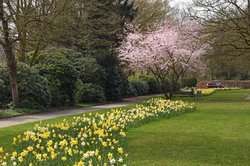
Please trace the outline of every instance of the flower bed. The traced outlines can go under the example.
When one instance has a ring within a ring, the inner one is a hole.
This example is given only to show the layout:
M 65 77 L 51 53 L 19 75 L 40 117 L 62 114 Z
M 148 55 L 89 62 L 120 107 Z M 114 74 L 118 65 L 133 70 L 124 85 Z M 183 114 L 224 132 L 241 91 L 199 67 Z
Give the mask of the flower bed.
M 13 139 L 13 144 L 15 151 L 7 153 L 0 147 L 0 165 L 30 165 L 52 166 L 71 165 L 79 166 L 88 165 L 125 165 L 127 155 L 124 149 L 125 145 L 126 132 L 128 128 L 135 127 L 156 119 L 164 117 L 174 116 L 181 113 L 195 111 L 196 109 L 193 105 L 180 101 L 174 101 L 159 99 L 152 99 L 141 105 L 137 105 L 134 109 L 126 110 L 117 109 L 105 114 L 100 114 L 96 113 L 94 117 L 88 117 L 84 115 L 81 117 L 76 117 L 73 122 L 68 122 L 65 120 L 61 123 L 43 126 L 39 125 L 35 126 L 33 131 L 28 131 L 18 137 Z
M 217 91 L 226 90 L 236 90 L 241 88 L 208 88 L 206 89 L 198 89 L 194 92 L 197 93 L 197 91 L 201 91 L 202 93 L 202 95 L 209 95 Z
M 213 93 L 215 93 L 213 92 L 220 90 L 217 88 L 210 88 L 208 89 L 197 89 L 196 92 L 197 94 L 197 91 L 201 91 L 202 95 L 209 95 Z

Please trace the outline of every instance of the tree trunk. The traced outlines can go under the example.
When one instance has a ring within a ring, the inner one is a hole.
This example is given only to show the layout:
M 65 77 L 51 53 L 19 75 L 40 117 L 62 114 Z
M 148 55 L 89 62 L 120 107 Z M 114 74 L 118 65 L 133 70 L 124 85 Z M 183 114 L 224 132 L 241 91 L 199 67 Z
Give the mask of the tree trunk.
M 167 98 L 165 99 L 172 99 L 172 94 L 169 89 L 165 84 L 164 81 L 161 81 L 161 88 L 163 92 L 165 97 Z
M 25 52 L 26 48 L 26 33 L 25 29 L 22 33 L 21 35 L 20 33 L 20 41 L 18 53 L 18 60 L 21 62 L 25 62 L 25 54 L 26 50 Z
M 17 76 L 17 67 L 14 54 L 13 53 L 12 46 L 10 45 L 5 47 L 4 46 L 4 51 L 6 56 L 7 64 L 9 71 L 9 75 L 11 88 L 12 96 L 12 101 L 15 107 L 16 106 L 18 105 L 18 98 L 19 100 L 18 93 Z
M 3 47 L 7 63 L 7 65 L 9 72 L 10 83 L 11 87 L 12 97 L 12 101 L 15 107 L 18 103 L 18 95 L 17 76 L 17 67 L 15 57 L 13 52 L 12 43 L 11 39 L 10 38 L 8 21 L 7 20 L 5 17 L 4 6 L 3 0 L 0 0 L 0 20 L 2 24 L 3 36 L 3 41 L 1 41 L 1 44 Z
M 156 79 L 160 86 L 163 93 L 166 98 L 167 99 L 171 99 L 172 98 L 172 94 L 171 94 L 167 85 L 165 81 L 165 77 L 162 77 L 158 75 L 153 72 L 152 72 L 155 76 Z
M 169 91 L 168 92 L 164 92 L 164 97 L 165 95 L 166 99 L 172 99 L 173 97 L 173 93 Z

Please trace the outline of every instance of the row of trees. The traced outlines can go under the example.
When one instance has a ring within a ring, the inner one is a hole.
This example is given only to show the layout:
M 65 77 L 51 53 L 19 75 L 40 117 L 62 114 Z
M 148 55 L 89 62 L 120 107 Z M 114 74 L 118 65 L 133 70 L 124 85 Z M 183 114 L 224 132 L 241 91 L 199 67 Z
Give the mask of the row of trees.
M 190 73 L 195 74 L 201 78 L 214 79 L 250 79 L 250 62 L 249 58 L 250 34 L 250 1 L 222 0 L 223 1 L 213 0 L 194 0 L 186 14 L 187 18 L 181 16 L 185 23 L 175 22 L 174 24 L 173 19 L 169 19 L 164 23 L 157 26 L 146 33 L 142 33 L 137 31 L 128 34 L 127 38 L 122 42 L 121 46 L 118 50 L 120 58 L 133 70 L 146 70 L 152 73 L 158 80 L 166 97 L 171 98 L 174 90 L 178 82 L 182 82 L 183 78 Z M 180 20 L 180 16 L 176 17 Z
M 246 0 L 245 1 L 229 0 L 201 0 L 193 0 L 193 4 L 190 6 L 188 15 L 193 19 L 197 21 L 206 28 L 204 32 L 209 36 L 206 41 L 213 46 L 213 54 L 206 57 L 206 62 L 209 67 L 208 74 L 208 79 L 250 79 L 250 61 L 249 57 L 250 43 L 250 1 Z
M 0 44 L 3 48 L 9 75 L 13 105 L 18 105 L 20 84 L 18 84 L 17 75 L 18 70 L 17 63 L 22 62 L 34 67 L 41 59 L 41 51 L 45 50 L 52 47 L 61 48 L 59 47 L 67 48 L 88 56 L 94 58 L 100 66 L 104 69 L 106 74 L 104 83 L 105 95 L 110 100 L 118 100 L 122 98 L 124 89 L 127 83 L 127 81 L 122 71 L 122 67 L 118 58 L 116 50 L 121 40 L 125 36 L 124 30 L 127 24 L 132 24 L 137 26 L 141 26 L 140 30 L 145 30 L 153 24 L 166 17 L 169 9 L 166 2 L 157 0 L 147 2 L 140 0 L 131 1 L 129 0 L 95 0 L 93 1 L 81 0 L 19 0 L 15 1 L 9 0 L 0 0 L 0 13 L 1 31 Z M 154 11 L 151 13 L 146 11 L 148 10 Z
M 212 74 L 212 78 L 224 77 L 229 79 L 237 75 L 243 78 L 249 78 L 249 64 L 246 60 L 250 44 L 250 23 L 250 2 L 227 0 L 220 1 L 214 0 L 194 1 L 189 11 L 189 19 L 183 22 L 170 15 L 174 13 L 168 5 L 168 1 L 156 0 L 152 1 L 136 0 L 96 0 L 92 1 L 82 0 L 0 0 L 0 15 L 1 29 L 0 44 L 5 55 L 13 104 L 18 105 L 20 85 L 17 79 L 18 73 L 17 63 L 24 63 L 32 68 L 43 62 L 44 53 L 51 49 L 58 50 L 63 47 L 72 51 L 66 55 L 67 62 L 74 63 L 81 57 L 94 58 L 90 60 L 79 60 L 90 68 L 94 66 L 103 74 L 102 79 L 90 72 L 84 76 L 83 83 L 92 83 L 87 80 L 94 78 L 102 82 L 100 86 L 104 89 L 105 97 L 109 100 L 119 100 L 124 96 L 128 83 L 127 77 L 132 73 L 141 71 L 150 73 L 154 75 L 166 97 L 171 98 L 178 84 L 188 75 Z M 98 65 L 93 65 L 93 60 Z M 38 72 L 43 77 L 43 72 Z M 48 65 L 46 70 L 52 66 Z M 78 72 L 77 77 L 81 77 Z M 39 70 L 45 67 L 41 66 Z

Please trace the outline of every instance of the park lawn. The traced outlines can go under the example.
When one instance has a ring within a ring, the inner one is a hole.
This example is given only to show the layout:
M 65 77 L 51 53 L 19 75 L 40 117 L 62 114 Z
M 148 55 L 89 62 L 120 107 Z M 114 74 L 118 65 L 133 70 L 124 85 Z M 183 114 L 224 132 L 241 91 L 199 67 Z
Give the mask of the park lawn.
M 193 166 L 210 165 L 212 166 L 217 165 L 234 166 L 241 165 L 243 166 L 250 165 L 250 101 L 246 101 L 245 97 L 250 94 L 250 90 L 227 90 L 225 91 L 218 91 L 211 95 L 204 97 L 198 101 L 195 101 L 195 105 L 198 107 L 198 111 L 190 114 L 185 114 L 175 118 L 165 119 L 147 124 L 138 128 L 130 129 L 128 133 L 127 148 L 129 154 L 128 165 L 137 166 L 146 165 L 150 166 L 157 165 L 162 166 L 168 165 Z M 183 100 L 192 101 L 190 98 L 182 98 Z
M 244 99 L 247 94 L 250 94 L 250 90 L 229 90 L 227 91 L 221 91 L 205 97 L 195 103 L 199 110 L 198 112 L 183 115 L 178 117 L 167 119 L 162 119 L 156 122 L 152 122 L 141 127 L 129 130 L 127 143 L 128 143 L 127 149 L 129 153 L 129 161 L 128 165 L 198 165 L 249 165 L 250 161 L 250 102 L 245 101 Z M 2 146 L 11 150 L 11 146 L 12 138 L 28 130 L 32 130 L 32 129 L 36 123 L 29 123 L 5 128 L 0 128 L 0 147 Z M 43 121 L 43 124 L 60 122 L 64 119 L 71 121 L 75 115 L 72 116 L 62 117 Z M 192 98 L 180 98 L 183 100 L 193 102 Z M 122 108 L 127 109 L 134 107 L 134 105 L 130 105 Z M 97 112 L 104 113 L 110 110 L 101 110 Z

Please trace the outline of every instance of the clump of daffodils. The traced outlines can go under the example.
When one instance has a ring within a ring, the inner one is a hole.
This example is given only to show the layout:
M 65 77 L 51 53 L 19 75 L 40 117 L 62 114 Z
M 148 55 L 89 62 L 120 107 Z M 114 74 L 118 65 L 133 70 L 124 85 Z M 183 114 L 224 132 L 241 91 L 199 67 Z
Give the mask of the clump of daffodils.
M 125 144 L 126 132 L 128 128 L 137 126 L 160 117 L 166 117 L 184 112 L 194 111 L 195 107 L 191 104 L 180 101 L 174 101 L 159 99 L 151 99 L 143 105 L 137 105 L 134 109 L 126 110 L 116 109 L 104 114 L 95 113 L 94 117 L 84 115 L 81 117 L 75 117 L 73 122 L 69 122 L 65 120 L 61 123 L 48 125 L 44 126 L 40 125 L 36 125 L 32 131 L 28 131 L 14 139 L 13 140 L 14 152 L 6 153 L 3 148 L 0 148 L 0 166 L 18 166 L 23 165 L 28 166 L 39 165 L 43 166 L 52 165 L 50 166 L 59 165 L 87 166 L 126 165 L 126 158 L 129 156 L 124 148 Z
M 201 89 L 197 89 L 201 91 L 203 95 L 209 95 L 217 91 L 233 90 L 238 90 L 241 88 L 236 87 L 234 88 L 215 88 Z
M 215 88 L 209 88 L 207 89 L 197 89 L 196 92 L 197 94 L 197 91 L 201 91 L 202 95 L 209 95 L 213 93 L 219 89 Z
M 240 88 L 208 88 L 206 89 L 197 89 L 196 92 L 197 94 L 197 91 L 202 91 L 200 92 L 204 95 L 208 95 L 212 94 L 217 91 L 228 90 L 236 90 Z

